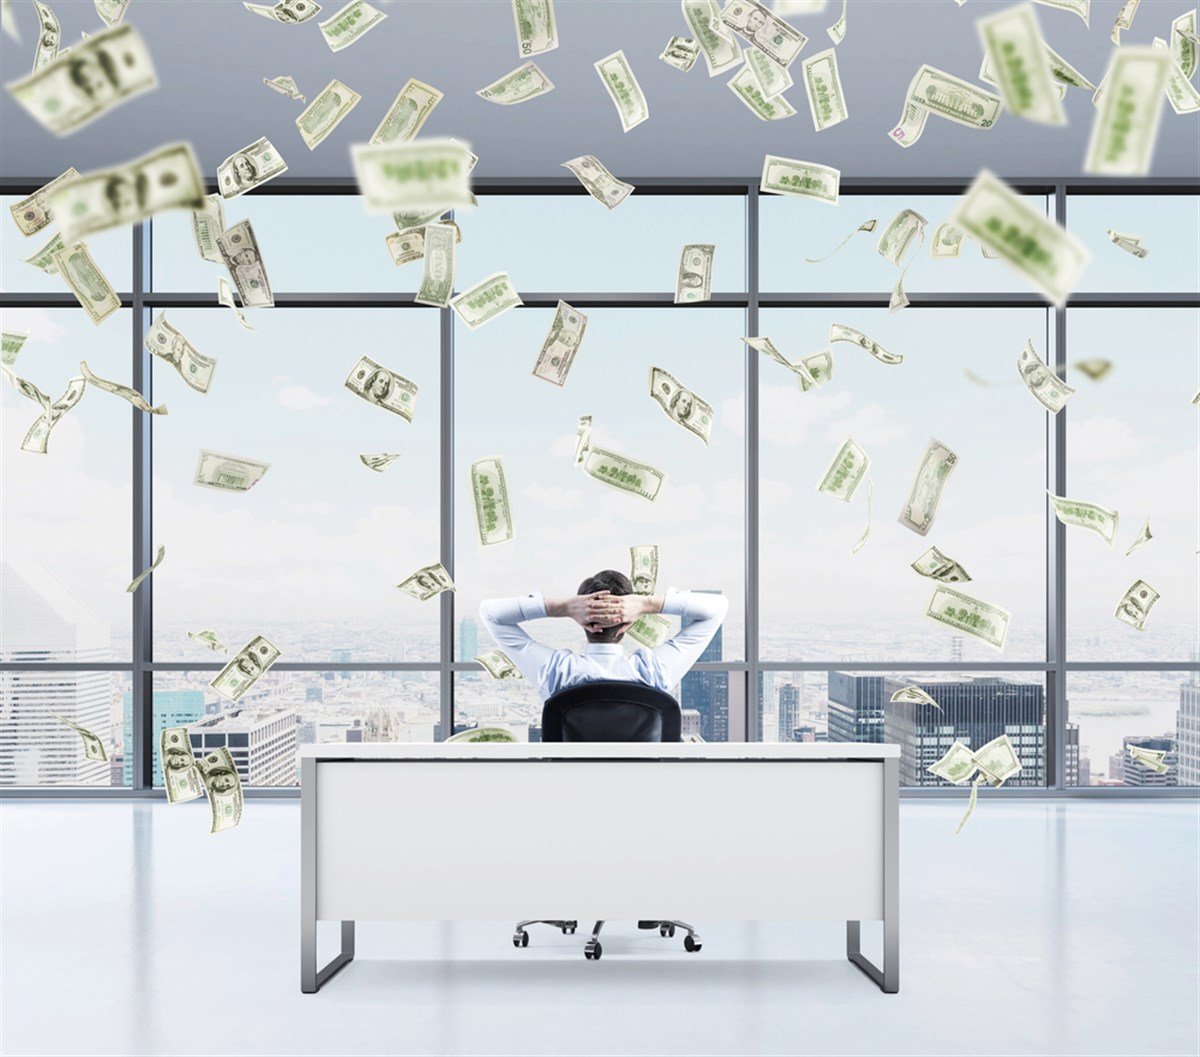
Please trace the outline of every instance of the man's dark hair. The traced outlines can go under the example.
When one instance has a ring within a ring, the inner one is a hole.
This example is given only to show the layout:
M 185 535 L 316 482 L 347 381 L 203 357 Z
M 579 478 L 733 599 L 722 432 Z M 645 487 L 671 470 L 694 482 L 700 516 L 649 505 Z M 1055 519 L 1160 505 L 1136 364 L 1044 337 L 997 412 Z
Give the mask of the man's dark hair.
M 606 590 L 612 594 L 622 596 L 634 593 L 632 585 L 627 575 L 615 570 L 602 570 L 596 574 L 585 579 L 579 586 L 577 594 L 584 595 Z M 619 643 L 625 634 L 618 624 L 597 632 L 585 631 L 587 641 L 595 643 Z

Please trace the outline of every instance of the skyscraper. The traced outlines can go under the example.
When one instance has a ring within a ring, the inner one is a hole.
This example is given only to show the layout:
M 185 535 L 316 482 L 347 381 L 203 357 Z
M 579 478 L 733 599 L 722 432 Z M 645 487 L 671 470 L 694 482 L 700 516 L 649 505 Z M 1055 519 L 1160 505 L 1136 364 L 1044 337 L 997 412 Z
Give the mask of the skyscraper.
M 1123 738 L 1122 769 L 1122 780 L 1124 785 L 1145 787 L 1154 786 L 1175 786 L 1179 784 L 1179 759 L 1175 746 L 1175 741 L 1170 733 L 1159 736 L 1127 736 Z M 1166 753 L 1162 762 L 1167 768 L 1166 772 L 1162 773 L 1135 760 L 1129 750 L 1130 745 L 1153 751 L 1162 751 Z
M 680 703 L 682 708 L 691 708 L 700 712 L 701 722 L 700 735 L 706 741 L 728 741 L 728 676 L 727 672 L 707 671 L 697 671 L 693 669 L 686 674 L 681 681 Z M 699 663 L 723 660 L 723 627 L 718 627 L 716 633 L 699 658 Z M 703 592 L 718 594 L 722 592 L 711 589 Z
M 257 709 L 246 707 L 233 710 L 207 718 L 189 728 L 193 751 L 198 757 L 215 747 L 224 746 L 229 749 L 242 782 L 249 785 L 280 786 L 297 784 L 297 714 L 291 709 Z
M 796 740 L 796 729 L 799 725 L 800 697 L 800 688 L 791 682 L 779 687 L 778 704 L 778 737 L 780 742 L 790 742 Z
M 883 675 L 856 675 L 840 672 L 830 672 L 828 687 L 829 708 L 828 723 L 828 740 L 832 742 L 883 742 L 884 712 L 882 693 Z
M 160 735 L 164 729 L 177 726 L 188 726 L 205 716 L 204 692 L 199 690 L 154 690 L 152 707 L 152 779 L 157 783 L 162 781 L 160 757 Z M 123 781 L 126 786 L 132 786 L 133 748 L 132 691 L 126 691 L 123 696 L 124 739 L 123 770 Z
M 1192 681 L 1180 685 L 1180 702 L 1177 714 L 1176 743 L 1178 758 L 1178 784 L 1190 786 L 1200 785 L 1200 678 L 1193 674 Z

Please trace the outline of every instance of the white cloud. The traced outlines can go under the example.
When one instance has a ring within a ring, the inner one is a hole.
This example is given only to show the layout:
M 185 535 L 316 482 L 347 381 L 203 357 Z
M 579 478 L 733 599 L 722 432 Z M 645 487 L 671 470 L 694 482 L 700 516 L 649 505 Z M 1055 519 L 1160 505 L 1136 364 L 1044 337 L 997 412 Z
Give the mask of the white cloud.
M 852 405 L 854 396 L 846 391 L 827 393 L 816 390 L 803 393 L 798 386 L 764 385 L 760 389 L 760 433 L 765 442 L 786 447 L 793 447 L 805 443 L 817 428 L 829 422 Z M 729 429 L 737 436 L 744 435 L 744 394 L 723 401 L 722 418 Z
M 851 436 L 870 453 L 872 448 L 881 448 L 908 437 L 911 432 L 908 424 L 877 402 L 873 402 L 845 418 L 840 418 L 830 423 L 824 432 L 824 440 L 837 443 Z
M 28 332 L 28 342 L 32 344 L 41 343 L 52 344 L 58 341 L 65 333 L 65 328 L 55 322 L 46 310 L 39 308 L 9 308 L 0 313 L 0 325 L 4 331 L 21 333 Z
M 621 438 L 611 433 L 604 423 L 594 425 L 591 434 L 591 440 L 594 445 L 607 448 L 614 451 L 621 452 L 627 450 Z M 549 454 L 555 457 L 573 457 L 576 443 L 576 433 L 557 437 L 547 448 Z
M 583 502 L 583 492 L 577 488 L 564 488 L 548 487 L 534 481 L 522 490 L 522 495 L 548 509 L 558 511 L 579 509 Z
M 1106 464 L 1118 461 L 1123 461 L 1143 455 L 1152 445 L 1150 438 L 1137 435 L 1128 423 L 1112 417 L 1094 417 L 1070 423 L 1068 442 L 1068 459 L 1073 465 L 1094 464 Z
M 297 384 L 288 386 L 277 393 L 277 403 L 286 409 L 298 411 L 305 411 L 330 404 L 331 398 L 322 396 L 305 386 Z

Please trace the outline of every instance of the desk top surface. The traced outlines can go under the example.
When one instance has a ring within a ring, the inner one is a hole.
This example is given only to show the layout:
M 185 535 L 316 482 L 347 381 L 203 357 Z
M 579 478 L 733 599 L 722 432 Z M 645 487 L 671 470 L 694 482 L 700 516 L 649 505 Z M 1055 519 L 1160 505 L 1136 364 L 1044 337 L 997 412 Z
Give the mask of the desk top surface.
M 301 759 L 356 761 L 408 760 L 479 760 L 483 761 L 661 759 L 731 761 L 748 760 L 795 761 L 877 761 L 900 757 L 900 746 L 895 744 L 861 743 L 490 743 L 334 743 L 301 746 Z

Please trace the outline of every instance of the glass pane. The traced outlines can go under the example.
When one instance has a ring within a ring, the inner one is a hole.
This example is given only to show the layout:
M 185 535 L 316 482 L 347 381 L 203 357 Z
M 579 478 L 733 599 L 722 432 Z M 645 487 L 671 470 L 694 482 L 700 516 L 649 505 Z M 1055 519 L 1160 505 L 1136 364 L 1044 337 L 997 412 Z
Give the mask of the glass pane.
M 3 437 L 0 453 L 0 558 L 3 562 L 0 655 L 4 660 L 110 661 L 130 658 L 131 596 L 125 592 L 131 573 L 131 408 L 122 400 L 93 387 L 55 424 L 44 455 L 20 450 L 27 431 L 42 415 L 40 406 L 5 380 L 0 385 Z M 80 309 L 0 309 L 0 329 L 29 335 L 10 369 L 57 401 L 84 359 L 97 375 L 128 385 L 131 379 L 131 312 L 121 309 L 97 328 Z
M 884 673 L 835 670 L 827 671 L 768 671 L 761 675 L 760 714 L 764 741 L 873 743 L 882 742 L 901 744 L 900 783 L 907 786 L 937 786 L 949 784 L 926 770 L 957 740 L 976 750 L 997 737 L 1008 734 L 1023 768 L 1004 784 L 1009 787 L 1045 786 L 1045 705 L 1044 676 L 1040 673 Z M 940 710 L 927 704 L 890 702 L 895 692 L 915 685 L 936 701 Z
M 963 566 L 973 580 L 959 585 L 965 593 L 1009 610 L 1013 616 L 1002 656 L 1008 660 L 1043 660 L 1045 620 L 1045 411 L 1014 377 L 1017 354 L 1029 336 L 1044 351 L 1046 322 L 1043 310 L 966 310 L 910 309 L 893 316 L 882 310 L 764 310 L 760 330 L 791 360 L 827 346 L 830 322 L 847 323 L 905 359 L 900 366 L 886 366 L 851 343 L 833 345 L 834 379 L 813 391 L 801 392 L 794 375 L 764 356 L 760 367 L 761 553 L 761 642 L 764 659 L 793 660 L 852 659 L 995 660 L 998 652 L 969 635 L 956 633 L 925 616 L 936 583 L 910 566 L 932 546 Z M 923 537 L 897 522 L 930 438 L 937 438 L 959 456 L 931 530 Z M 845 438 L 852 437 L 871 458 L 869 476 L 874 482 L 870 538 L 856 555 L 851 550 L 868 523 L 866 484 L 860 485 L 849 504 L 818 492 L 816 486 Z M 995 385 L 970 382 L 967 370 Z
M 374 742 L 427 742 L 441 740 L 438 673 L 434 672 L 359 672 L 343 671 L 301 672 L 272 670 L 264 675 L 236 705 L 218 696 L 209 686 L 216 672 L 158 673 L 155 678 L 154 731 L 170 725 L 187 725 L 196 754 L 224 745 L 231 751 L 244 786 L 286 786 L 299 784 L 298 748 L 305 745 Z M 163 784 L 155 736 L 155 786 Z
M 553 309 L 517 309 L 474 334 L 461 327 L 456 331 L 456 608 L 460 617 L 473 617 L 484 598 L 513 596 L 536 590 L 550 596 L 573 595 L 583 579 L 601 569 L 629 570 L 631 544 L 658 544 L 660 558 L 659 593 L 668 587 L 721 590 L 731 601 L 718 660 L 743 657 L 744 488 L 742 310 L 589 309 L 586 336 L 563 389 L 529 375 L 554 315 Z M 572 461 L 579 415 L 594 415 L 594 443 L 660 467 L 668 476 L 656 503 L 612 489 L 584 474 Z M 515 539 L 481 547 L 475 522 L 469 469 L 473 460 L 500 455 L 513 512 Z M 670 419 L 649 395 L 649 365 L 661 366 L 713 406 L 716 418 L 708 445 Z M 555 645 L 583 645 L 566 621 L 549 621 L 557 627 L 546 640 Z M 548 634 L 545 628 L 528 625 L 534 635 Z
M 277 292 L 344 292 L 415 291 L 423 271 L 418 261 L 396 269 L 384 239 L 397 229 L 387 214 L 368 214 L 357 195 L 294 196 L 266 193 L 224 202 L 226 225 L 250 218 L 265 262 L 272 289 Z M 153 284 L 156 291 L 186 291 L 215 293 L 217 275 L 226 275 L 225 269 L 200 258 L 193 236 L 190 211 L 171 211 L 153 218 Z
M 58 229 L 56 224 L 52 223 L 32 236 L 24 237 L 11 219 L 9 208 L 26 196 L 2 195 L 0 199 L 0 228 L 3 232 L 0 242 L 0 290 L 7 292 L 42 292 L 70 294 L 70 290 L 60 275 L 49 275 L 26 261 L 44 249 L 54 237 Z M 132 288 L 132 230 L 127 226 L 87 236 L 86 242 L 93 259 L 117 292 L 128 294 Z M 116 327 L 115 319 L 110 318 L 103 326 Z
M 1143 291 L 1197 291 L 1200 283 L 1200 194 L 1145 195 L 1124 194 L 1108 196 L 1072 195 L 1067 199 L 1067 229 L 1089 249 L 1092 258 L 1082 273 L 1076 291 L 1138 292 Z M 1106 234 L 1109 229 L 1140 237 L 1148 256 L 1139 258 L 1114 244 Z
M 1200 786 L 1200 677 L 1183 671 L 1118 671 L 1074 672 L 1068 673 L 1067 784 L 1085 786 Z M 1158 758 L 1166 772 L 1133 757 L 1130 746 L 1152 753 L 1166 753 Z
M 167 317 L 202 353 L 219 358 L 208 394 L 191 390 L 168 362 L 154 357 L 156 395 L 171 408 L 154 427 L 154 544 L 165 543 L 170 553 L 155 580 L 155 645 L 157 659 L 214 659 L 208 648 L 187 638 L 188 630 L 213 629 L 232 650 L 261 633 L 282 650 L 284 660 L 345 662 L 437 660 L 438 654 L 438 602 L 419 603 L 393 586 L 438 555 L 439 354 L 437 313 L 411 310 L 279 309 L 255 314 L 256 334 L 243 333 L 227 309 L 167 310 Z M 364 402 L 342 384 L 363 353 L 419 385 L 413 423 Z M 228 492 L 193 485 L 201 448 L 269 463 L 271 468 L 248 493 Z M 400 458 L 383 472 L 372 472 L 358 455 L 400 452 Z
M 948 219 L 958 201 L 958 195 L 842 195 L 838 208 L 771 195 L 759 197 L 760 219 L 761 289 L 772 292 L 891 292 L 900 271 L 877 252 L 877 243 L 892 218 L 903 209 L 912 208 L 927 219 L 924 244 L 908 250 L 904 260 L 912 262 L 903 280 L 907 292 L 951 291 L 1022 292 L 1030 290 L 1029 281 L 998 259 L 984 258 L 976 241 L 965 239 L 958 258 L 936 259 L 929 253 L 937 226 Z M 848 235 L 869 218 L 878 221 L 873 232 L 856 232 L 836 254 L 818 263 L 807 263 L 805 257 L 824 258 Z M 1030 204 L 1041 211 L 1047 210 L 1047 196 L 1025 196 Z
M 1197 408 L 1189 401 L 1200 385 L 1200 313 L 1190 309 L 1077 309 L 1068 311 L 1067 357 L 1071 363 L 1092 359 L 1109 361 L 1113 367 L 1097 383 L 1079 369 L 1068 370 L 1068 382 L 1079 389 L 1064 412 L 1067 416 L 1067 495 L 1119 513 L 1118 530 L 1110 548 L 1099 535 L 1082 528 L 1067 527 L 1067 655 L 1070 660 L 1184 661 L 1195 657 L 1200 627 L 1197 605 L 1196 514 L 1200 504 L 1200 455 L 1197 448 Z M 1162 594 L 1140 631 L 1113 616 L 1126 591 L 1140 578 Z M 1126 556 L 1148 517 L 1154 538 Z
M 454 212 L 464 234 L 456 256 L 456 283 L 460 290 L 497 271 L 507 271 L 519 291 L 673 292 L 682 247 L 690 242 L 715 244 L 712 289 L 721 293 L 745 289 L 745 200 L 741 195 L 672 197 L 633 194 L 611 211 L 588 195 L 525 196 L 479 195 L 479 205 Z
M 127 699 L 131 678 L 128 673 L 85 671 L 0 671 L 0 786 L 77 786 L 104 787 L 130 785 L 124 758 L 128 737 L 122 737 L 122 701 Z M 101 741 L 106 759 L 88 758 L 84 738 L 62 719 L 85 729 Z M 5 623 L 5 636 L 19 624 Z

